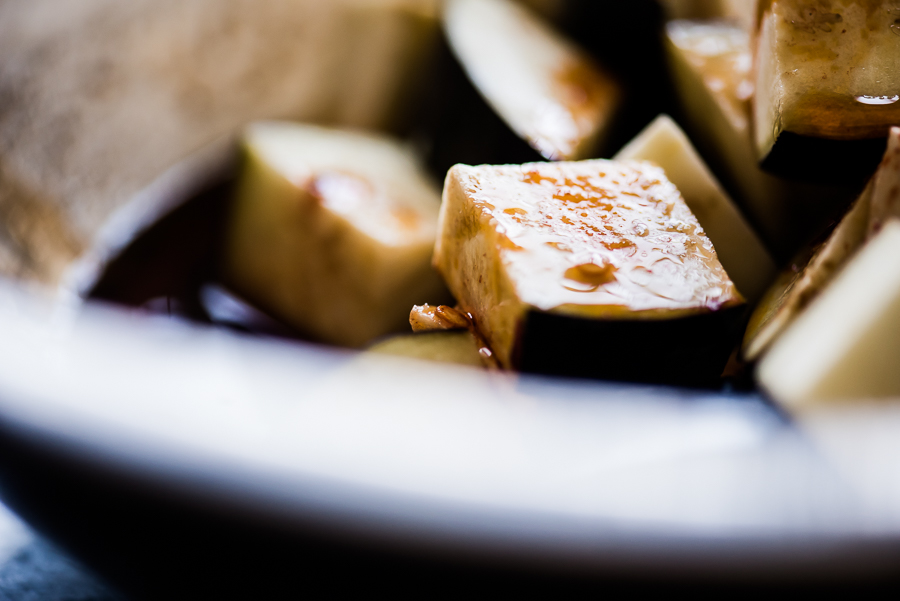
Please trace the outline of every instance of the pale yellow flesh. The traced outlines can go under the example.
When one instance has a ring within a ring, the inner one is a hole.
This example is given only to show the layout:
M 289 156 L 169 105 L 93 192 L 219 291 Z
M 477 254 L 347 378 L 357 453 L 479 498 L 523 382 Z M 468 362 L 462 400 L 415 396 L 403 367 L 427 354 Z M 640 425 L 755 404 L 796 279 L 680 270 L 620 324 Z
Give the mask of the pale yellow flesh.
M 585 54 L 533 12 L 509 0 L 447 0 L 444 13 L 444 24 L 450 46 L 476 88 L 510 128 L 548 159 L 567 160 L 589 157 L 602 138 L 613 116 L 621 95 L 618 85 Z
M 478 328 L 502 365 L 511 368 L 513 351 L 523 316 L 529 310 L 552 311 L 586 319 L 667 319 L 708 312 L 744 302 L 718 260 L 712 245 L 677 191 L 659 167 L 646 163 L 595 160 L 569 163 L 471 167 L 459 165 L 450 170 L 445 186 L 439 235 L 434 261 L 463 309 L 473 315 Z
M 230 222 L 225 257 L 225 274 L 230 284 L 265 309 L 319 340 L 356 348 L 390 332 L 406 330 L 410 306 L 426 301 L 439 302 L 445 299 L 446 291 L 430 264 L 440 198 L 404 149 L 389 139 L 285 123 L 263 123 L 249 128 L 245 140 L 246 160 Z M 315 186 L 338 188 L 331 198 Z M 361 199 L 353 198 L 358 190 L 365 192 Z
M 513 285 L 505 271 L 498 251 L 501 243 L 496 231 L 486 223 L 479 209 L 470 202 L 454 167 L 447 176 L 439 225 L 440 230 L 434 253 L 434 265 L 441 273 L 454 296 L 464 309 L 476 317 L 476 326 L 487 341 L 498 360 L 507 367 L 512 366 L 512 350 L 515 340 L 516 328 L 528 308 L 519 299 Z
M 476 367 L 484 367 L 479 350 L 479 346 L 474 336 L 468 331 L 450 331 L 400 335 L 389 338 L 376 344 L 369 348 L 367 352 L 418 359 Z
M 811 137 L 841 140 L 867 139 L 886 136 L 890 125 L 900 123 L 900 71 L 896 68 L 900 53 L 900 36 L 896 32 L 900 6 L 893 0 L 836 0 L 826 3 L 810 0 L 778 0 L 771 2 L 762 17 L 758 40 L 756 94 L 754 103 L 757 156 L 765 158 L 782 131 Z
M 775 344 L 759 365 L 758 376 L 761 386 L 786 407 L 799 411 L 839 401 L 900 396 L 900 371 L 897 367 L 900 356 L 900 223 L 895 220 L 885 226 L 879 235 L 865 246 L 811 306 L 798 318 Z
M 836 199 L 848 196 L 848 192 L 838 187 L 796 183 L 772 176 L 759 168 L 757 153 L 751 130 L 750 101 L 754 91 L 750 34 L 739 24 L 720 21 L 681 21 L 670 22 L 666 29 L 667 56 L 679 96 L 687 117 L 687 125 L 706 151 L 719 160 L 723 179 L 734 191 L 735 197 L 767 243 L 782 252 L 792 253 L 797 243 L 810 233 L 810 222 L 815 220 L 823 207 L 831 206 Z
M 772 283 L 776 273 L 775 263 L 758 237 L 696 151 L 688 138 L 677 124 L 666 115 L 661 115 L 615 156 L 614 160 L 638 160 L 651 162 L 662 167 L 670 181 L 678 188 L 688 206 L 701 224 L 715 247 L 719 260 L 743 296 L 752 302 L 758 300 Z

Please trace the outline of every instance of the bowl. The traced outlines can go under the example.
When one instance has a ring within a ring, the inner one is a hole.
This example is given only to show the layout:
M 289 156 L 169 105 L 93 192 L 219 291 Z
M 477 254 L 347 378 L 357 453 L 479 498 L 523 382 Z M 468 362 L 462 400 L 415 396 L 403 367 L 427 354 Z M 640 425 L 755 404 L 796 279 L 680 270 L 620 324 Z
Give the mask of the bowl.
M 235 143 L 223 139 L 166 172 L 113 217 L 96 246 L 72 272 L 62 301 L 6 282 L 0 291 L 0 497 L 42 532 L 136 598 L 290 596 L 318 589 L 338 592 L 382 589 L 409 593 L 589 589 L 767 583 L 820 584 L 824 581 L 885 582 L 896 578 L 900 546 L 896 431 L 900 412 L 887 405 L 850 405 L 792 419 L 754 390 L 702 390 L 518 375 L 351 352 L 298 339 L 228 296 L 216 278 L 215 251 L 228 208 L 235 167 Z

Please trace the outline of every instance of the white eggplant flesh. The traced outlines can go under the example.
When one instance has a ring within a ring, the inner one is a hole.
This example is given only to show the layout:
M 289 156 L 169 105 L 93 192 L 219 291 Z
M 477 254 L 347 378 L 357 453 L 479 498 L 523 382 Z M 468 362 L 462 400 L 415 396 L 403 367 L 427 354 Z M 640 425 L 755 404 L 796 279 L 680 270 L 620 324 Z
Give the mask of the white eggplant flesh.
M 407 329 L 410 306 L 429 301 L 439 304 L 447 297 L 444 286 L 430 265 L 440 205 L 439 194 L 407 149 L 389 138 L 282 122 L 264 122 L 251 125 L 244 136 L 245 164 L 228 230 L 225 257 L 225 276 L 233 287 L 266 310 L 316 339 L 357 348 L 390 332 Z
M 611 122 L 621 95 L 618 84 L 583 51 L 561 35 L 547 22 L 532 11 L 510 0 L 448 0 L 445 5 L 444 26 L 451 48 L 475 87 L 486 101 L 511 129 L 546 158 L 553 160 L 569 160 L 589 157 L 601 141 Z
M 900 221 L 892 220 L 860 252 L 828 287 L 775 343 L 758 367 L 758 378 L 761 385 L 771 396 L 790 410 L 801 411 L 832 403 L 887 398 L 900 396 L 900 308 Z

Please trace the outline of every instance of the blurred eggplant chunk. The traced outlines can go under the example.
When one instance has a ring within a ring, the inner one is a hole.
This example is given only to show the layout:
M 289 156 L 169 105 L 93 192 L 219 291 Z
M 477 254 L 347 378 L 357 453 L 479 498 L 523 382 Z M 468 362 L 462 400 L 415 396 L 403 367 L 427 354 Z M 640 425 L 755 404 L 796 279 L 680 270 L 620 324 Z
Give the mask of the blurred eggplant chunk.
M 758 367 L 758 378 L 761 385 L 773 398 L 792 410 L 801 410 L 831 402 L 900 396 L 900 371 L 896 368 L 900 360 L 900 221 L 892 220 L 853 258 L 843 271 L 775 343 Z
M 669 116 L 661 115 L 615 156 L 614 160 L 628 160 L 649 161 L 663 168 L 667 177 L 681 193 L 686 203 L 715 247 L 720 262 L 742 295 L 751 302 L 757 301 L 771 284 L 777 272 L 775 264 L 764 245 L 698 154 L 681 128 Z
M 744 301 L 716 257 L 716 251 L 678 192 L 660 168 L 648 163 L 597 160 L 580 162 L 537 163 L 514 166 L 455 166 L 447 176 L 434 261 L 463 310 L 468 314 L 502 366 L 530 372 L 627 380 L 691 383 L 710 382 L 719 376 L 735 341 L 735 328 L 742 318 Z
M 757 38 L 756 85 L 754 108 L 756 150 L 764 168 L 787 177 L 817 181 L 864 181 L 874 170 L 884 149 L 884 141 L 890 125 L 900 123 L 900 34 L 900 4 L 893 0 L 773 0 L 764 4 Z
M 382 335 L 407 328 L 409 307 L 423 300 L 444 301 L 446 290 L 430 264 L 441 198 L 406 149 L 388 138 L 281 122 L 260 122 L 247 127 L 244 139 L 245 162 L 230 221 L 225 252 L 224 278 L 232 287 L 267 311 L 318 340 L 359 348 Z
M 393 336 L 370 347 L 368 351 L 374 353 L 477 367 L 485 367 L 479 351 L 479 345 L 474 335 L 469 330 L 450 330 L 446 331 L 433 331 Z
M 732 21 L 698 21 L 676 20 L 666 25 L 666 52 L 676 89 L 685 114 L 685 124 L 698 147 L 733 198 L 742 207 L 771 249 L 784 260 L 793 256 L 800 247 L 846 207 L 859 191 L 831 185 L 819 185 L 790 181 L 765 172 L 759 167 L 751 130 L 751 100 L 754 90 L 750 36 L 746 28 Z
M 900 217 L 900 128 L 891 128 L 889 146 L 881 165 L 863 192 L 824 241 L 810 246 L 793 261 L 767 293 L 751 317 L 743 344 L 744 358 L 751 361 L 757 360 L 834 278 L 866 241 L 877 233 L 889 219 Z
M 620 94 L 617 84 L 579 48 L 552 29 L 550 25 L 528 9 L 509 0 L 449 0 L 445 6 L 444 18 L 446 35 L 451 49 L 474 86 L 485 100 L 513 131 L 547 159 L 564 160 L 588 157 L 593 153 L 608 127 L 614 114 Z

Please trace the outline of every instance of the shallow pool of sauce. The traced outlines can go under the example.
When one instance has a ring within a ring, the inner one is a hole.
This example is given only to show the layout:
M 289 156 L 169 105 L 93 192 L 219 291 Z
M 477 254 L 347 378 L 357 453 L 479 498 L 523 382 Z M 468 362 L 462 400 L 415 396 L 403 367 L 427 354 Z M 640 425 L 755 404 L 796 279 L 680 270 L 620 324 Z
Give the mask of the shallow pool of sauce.
M 662 170 L 648 163 L 599 161 L 468 168 L 464 184 L 467 196 L 480 211 L 483 224 L 497 232 L 497 247 L 503 264 L 522 301 L 539 309 L 622 317 L 635 312 L 647 312 L 646 317 L 667 317 L 680 310 L 689 313 L 743 302 L 715 255 L 715 250 L 674 186 L 666 179 Z

